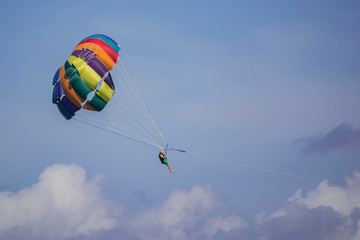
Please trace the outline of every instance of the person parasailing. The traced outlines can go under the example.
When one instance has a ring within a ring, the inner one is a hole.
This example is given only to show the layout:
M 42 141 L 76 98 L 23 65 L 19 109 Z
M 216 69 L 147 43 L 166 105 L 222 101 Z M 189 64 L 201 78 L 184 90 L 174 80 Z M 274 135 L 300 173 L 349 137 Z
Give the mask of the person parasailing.
M 170 173 L 174 173 L 174 171 L 172 171 L 171 167 L 167 160 L 167 154 L 163 149 L 161 150 L 160 150 L 159 154 L 159 158 L 162 164 L 163 164 L 167 165 L 168 169 L 169 169 Z

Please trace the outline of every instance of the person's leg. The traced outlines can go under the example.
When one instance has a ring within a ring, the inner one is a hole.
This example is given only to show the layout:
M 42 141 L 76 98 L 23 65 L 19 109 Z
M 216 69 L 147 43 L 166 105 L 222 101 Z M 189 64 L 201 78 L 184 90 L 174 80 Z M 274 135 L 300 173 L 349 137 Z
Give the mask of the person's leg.
M 172 170 L 169 163 L 165 164 L 168 166 L 170 173 L 174 173 L 174 171 L 172 171 Z

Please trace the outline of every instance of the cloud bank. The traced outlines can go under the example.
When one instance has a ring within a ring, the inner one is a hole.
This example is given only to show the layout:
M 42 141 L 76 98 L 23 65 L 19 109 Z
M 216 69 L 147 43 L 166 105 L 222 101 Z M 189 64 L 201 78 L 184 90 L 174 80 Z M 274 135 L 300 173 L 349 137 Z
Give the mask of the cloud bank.
M 216 198 L 210 186 L 195 186 L 189 191 L 174 191 L 162 205 L 139 213 L 125 213 L 125 207 L 111 203 L 102 196 L 99 185 L 99 176 L 88 180 L 84 169 L 76 165 L 56 164 L 45 169 L 41 174 L 37 183 L 16 193 L 8 192 L 0 192 L 0 239 L 8 240 L 12 239 L 103 239 L 105 235 L 107 239 L 123 239 L 162 239 L 214 239 L 215 236 L 232 234 L 234 231 L 247 228 L 248 224 L 235 213 L 230 211 Z
M 100 175 L 88 180 L 84 169 L 76 165 L 56 164 L 45 169 L 41 174 L 37 183 L 16 193 L 8 192 L 0 192 L 0 239 L 7 240 L 19 239 L 76 240 L 125 239 L 129 240 L 148 239 L 180 239 L 206 239 L 281 240 L 301 240 L 305 239 L 320 240 L 360 240 L 360 172 L 354 172 L 353 176 L 347 177 L 345 186 L 339 186 L 331 185 L 325 181 L 321 183 L 314 189 L 306 193 L 298 189 L 278 210 L 269 213 L 265 212 L 257 214 L 252 222 L 245 221 L 236 213 L 218 199 L 210 186 L 195 186 L 188 191 L 174 190 L 165 201 L 158 206 L 135 213 L 120 204 L 111 203 L 102 196 L 99 185 Z

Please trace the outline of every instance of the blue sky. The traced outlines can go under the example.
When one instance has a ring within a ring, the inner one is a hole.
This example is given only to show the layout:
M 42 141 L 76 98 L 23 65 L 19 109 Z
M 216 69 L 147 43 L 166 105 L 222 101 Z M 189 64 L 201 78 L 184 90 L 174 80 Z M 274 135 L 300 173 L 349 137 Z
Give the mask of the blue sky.
M 0 12 L 2 91 L 0 105 L 3 114 L 0 121 L 0 235 L 2 239 L 26 238 L 34 239 L 308 239 L 360 239 L 359 191 L 360 179 L 360 113 L 358 105 L 360 98 L 360 22 L 358 1 L 300 1 L 131 1 L 70 1 L 22 1 L 1 4 Z M 169 160 L 176 174 L 170 175 L 157 159 L 158 150 L 73 121 L 65 121 L 51 102 L 53 74 L 64 62 L 80 39 L 95 33 L 110 35 L 122 48 L 121 54 L 153 115 L 171 146 L 187 149 L 189 154 L 169 152 Z M 258 168 L 270 169 L 321 181 L 316 183 L 267 172 Z M 259 169 L 245 168 L 239 164 L 248 164 Z M 341 207 L 345 201 L 348 208 Z

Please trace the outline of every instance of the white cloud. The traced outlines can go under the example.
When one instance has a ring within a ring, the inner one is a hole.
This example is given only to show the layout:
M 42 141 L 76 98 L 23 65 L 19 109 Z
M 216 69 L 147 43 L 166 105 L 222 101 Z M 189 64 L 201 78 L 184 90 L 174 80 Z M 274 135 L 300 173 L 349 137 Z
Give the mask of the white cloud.
M 308 192 L 306 196 L 302 196 L 301 190 L 297 190 L 294 196 L 290 197 L 284 206 L 271 214 L 261 213 L 254 218 L 261 236 L 266 240 L 275 239 L 327 239 L 340 240 L 344 239 L 355 240 L 360 240 L 360 172 L 354 172 L 353 177 L 347 177 L 345 186 L 338 186 L 330 184 L 325 181 L 319 184 L 316 189 Z
M 117 236 L 124 236 L 128 239 L 214 239 L 216 235 L 224 235 L 231 234 L 236 231 L 248 228 L 248 224 L 235 213 L 231 211 L 217 199 L 210 186 L 194 186 L 189 192 L 176 190 L 159 206 L 137 213 L 120 214 L 117 210 L 124 209 L 124 206 L 111 204 L 111 212 L 109 202 L 102 195 L 98 183 L 102 175 L 97 175 L 92 179 L 88 180 L 84 169 L 74 164 L 55 164 L 45 169 L 40 175 L 37 183 L 16 193 L 10 192 L 0 192 L 0 239 L 51 239 L 55 240 L 72 239 L 102 239 L 105 235 L 107 239 Z
M 249 225 L 237 215 L 232 215 L 228 217 L 218 216 L 214 217 L 206 221 L 204 228 L 207 235 L 207 236 L 212 237 L 217 233 L 221 231 L 224 232 L 229 232 L 233 230 L 246 229 Z
M 213 192 L 209 186 L 194 186 L 189 192 L 179 191 L 174 191 L 164 203 L 160 206 L 146 211 L 135 217 L 130 225 L 134 225 L 138 231 L 136 233 L 140 239 L 212 239 L 217 233 L 226 233 L 235 230 L 247 229 L 248 224 L 236 214 L 229 214 L 225 207 L 216 199 Z
M 30 187 L 22 190 L 17 193 L 7 192 L 0 192 L 0 235 L 7 236 L 11 239 L 26 232 L 38 239 L 45 238 L 51 236 L 51 239 L 61 239 L 80 234 L 89 234 L 97 230 L 110 229 L 116 226 L 116 219 L 110 216 L 105 199 L 101 196 L 98 184 L 99 176 L 89 181 L 86 177 L 84 169 L 76 165 L 65 165 L 55 164 L 45 169 L 39 178 L 39 181 Z
M 317 208 L 315 207 L 325 206 L 333 208 L 336 211 L 344 216 L 349 216 L 356 207 L 360 207 L 360 173 L 355 171 L 353 179 L 348 177 L 346 187 L 343 187 L 330 185 L 326 182 L 320 183 L 316 189 L 307 193 L 306 197 L 301 197 L 301 190 L 298 190 L 293 197 L 289 198 L 289 201 L 296 201 L 304 205 L 310 209 Z

